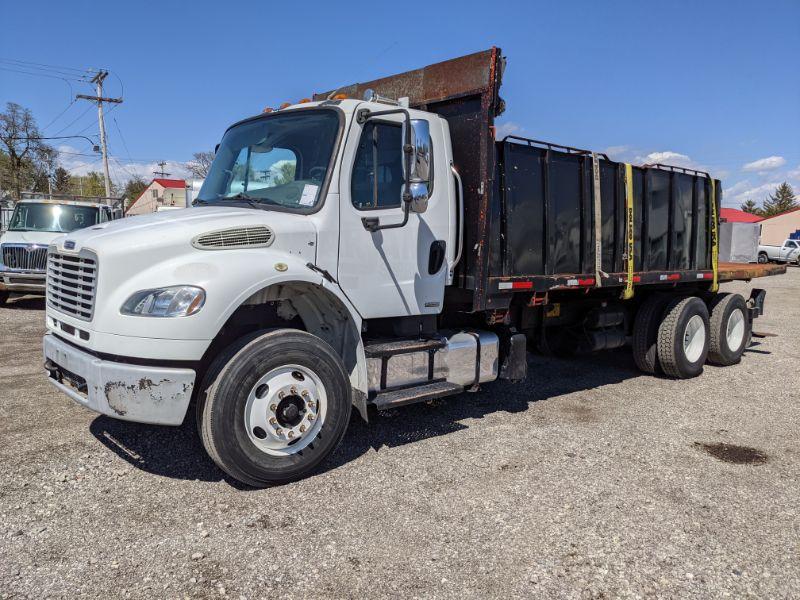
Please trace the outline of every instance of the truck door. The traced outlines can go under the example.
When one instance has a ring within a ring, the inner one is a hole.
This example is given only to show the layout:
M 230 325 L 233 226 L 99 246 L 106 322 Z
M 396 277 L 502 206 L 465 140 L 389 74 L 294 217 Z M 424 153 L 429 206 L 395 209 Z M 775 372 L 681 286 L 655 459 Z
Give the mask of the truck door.
M 780 254 L 780 258 L 782 261 L 786 261 L 790 260 L 792 255 L 798 247 L 797 243 L 791 240 L 787 240 L 781 249 Z
M 343 158 L 340 185 L 340 238 L 338 279 L 342 288 L 363 318 L 433 314 L 441 312 L 448 265 L 446 257 L 450 254 L 446 241 L 451 239 L 451 223 L 449 163 L 445 154 L 442 129 L 431 122 L 433 169 L 431 193 L 425 213 L 410 213 L 406 226 L 370 232 L 366 229 L 362 218 L 377 218 L 382 226 L 403 221 L 402 193 L 404 180 L 402 144 L 402 115 L 387 115 L 351 126 Z

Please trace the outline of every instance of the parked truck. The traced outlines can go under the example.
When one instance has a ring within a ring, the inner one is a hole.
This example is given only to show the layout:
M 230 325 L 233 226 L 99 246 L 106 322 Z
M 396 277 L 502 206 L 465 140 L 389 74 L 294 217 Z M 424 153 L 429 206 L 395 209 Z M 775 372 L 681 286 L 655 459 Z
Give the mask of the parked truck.
M 0 305 L 4 304 L 10 294 L 44 294 L 48 248 L 51 242 L 66 233 L 113 219 L 113 207 L 95 202 L 37 198 L 20 200 L 15 206 L 10 218 L 7 230 L 0 235 Z
M 494 120 L 504 106 L 498 94 L 504 65 L 498 48 L 367 83 L 351 85 L 235 123 L 223 135 L 212 166 L 192 209 L 132 218 L 69 234 L 51 245 L 48 258 L 47 335 L 43 338 L 46 369 L 51 383 L 84 406 L 118 419 L 179 426 L 193 400 L 198 429 L 209 456 L 229 475 L 253 487 L 285 482 L 308 475 L 332 452 L 345 433 L 353 406 L 366 421 L 370 412 L 457 394 L 499 379 L 525 380 L 529 348 L 562 355 L 631 346 L 635 362 L 644 372 L 678 378 L 697 377 L 707 361 L 726 366 L 738 362 L 750 338 L 752 320 L 763 312 L 764 291 L 755 289 L 749 298 L 719 292 L 719 283 L 786 271 L 782 265 L 718 265 L 717 232 L 720 183 L 705 173 L 661 165 L 635 166 L 612 161 L 604 154 L 513 136 L 495 140 Z
M 758 245 L 758 262 L 764 264 L 770 262 L 787 263 L 794 262 L 800 264 L 800 241 L 787 238 L 781 246 L 767 245 Z

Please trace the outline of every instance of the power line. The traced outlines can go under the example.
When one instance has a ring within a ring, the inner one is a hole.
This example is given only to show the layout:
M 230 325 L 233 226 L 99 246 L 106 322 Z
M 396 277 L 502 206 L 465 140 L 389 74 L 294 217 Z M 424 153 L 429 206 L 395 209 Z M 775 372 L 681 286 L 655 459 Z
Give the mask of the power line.
M 86 77 L 99 71 L 97 69 L 87 68 L 83 69 L 72 67 L 68 67 L 52 65 L 41 63 L 16 59 L 10 59 L 0 58 L 0 62 L 10 64 L 24 68 L 64 73 L 74 77 L 80 74 L 84 77 Z
M 115 117 L 112 119 L 115 125 L 120 136 L 122 142 L 127 154 L 128 159 L 130 160 L 130 152 L 128 148 L 124 137 L 119 126 L 117 121 Z
M 54 123 L 70 109 L 75 103 L 77 99 L 71 99 L 73 100 L 46 125 L 42 129 L 43 132 L 48 128 Z
M 87 109 L 80 113 L 81 114 L 77 117 L 67 125 L 63 127 L 54 134 L 57 135 L 63 132 L 85 116 L 91 109 L 91 104 Z

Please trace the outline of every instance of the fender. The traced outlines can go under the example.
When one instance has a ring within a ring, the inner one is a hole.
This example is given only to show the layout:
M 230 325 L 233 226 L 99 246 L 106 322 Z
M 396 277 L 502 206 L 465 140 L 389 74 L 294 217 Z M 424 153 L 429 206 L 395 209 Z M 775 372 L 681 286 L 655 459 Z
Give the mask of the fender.
M 341 355 L 346 367 L 350 369 L 349 376 L 354 392 L 354 403 L 366 421 L 366 400 L 368 392 L 367 364 L 362 340 L 360 334 L 362 323 L 362 317 L 336 283 L 329 281 L 318 272 L 309 268 L 306 261 L 298 257 L 284 254 L 275 254 L 274 272 L 271 276 L 257 280 L 243 290 L 231 300 L 225 310 L 220 313 L 215 323 L 213 335 L 216 336 L 238 308 L 254 297 L 269 298 L 270 290 L 282 286 L 302 285 L 311 286 L 319 289 L 322 297 L 329 296 L 326 300 L 335 299 L 340 306 L 330 301 L 331 309 L 337 312 L 345 311 L 352 331 L 352 348 L 335 348 Z M 341 339 L 342 344 L 347 344 L 347 340 Z

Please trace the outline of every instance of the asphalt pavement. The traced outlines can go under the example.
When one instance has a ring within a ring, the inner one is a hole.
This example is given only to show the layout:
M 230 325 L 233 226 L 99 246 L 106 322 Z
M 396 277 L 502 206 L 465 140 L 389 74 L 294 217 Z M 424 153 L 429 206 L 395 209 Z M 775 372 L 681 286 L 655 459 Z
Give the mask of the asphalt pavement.
M 683 382 L 641 375 L 627 350 L 568 360 L 531 356 L 527 383 L 486 385 L 481 391 L 388 412 L 365 424 L 355 415 L 344 441 L 323 472 L 302 481 L 265 490 L 249 490 L 225 478 L 204 453 L 190 417 L 180 429 L 130 424 L 88 412 L 49 386 L 42 369 L 43 300 L 25 297 L 0 308 L 0 598 L 274 598 L 278 597 L 573 598 L 654 597 L 689 598 L 800 598 L 800 268 L 791 267 L 786 275 L 752 282 L 767 289 L 767 314 L 756 322 L 756 330 L 778 335 L 758 339 L 739 365 L 723 368 L 708 366 L 701 377 Z M 748 292 L 750 284 L 726 285 L 725 289 Z

